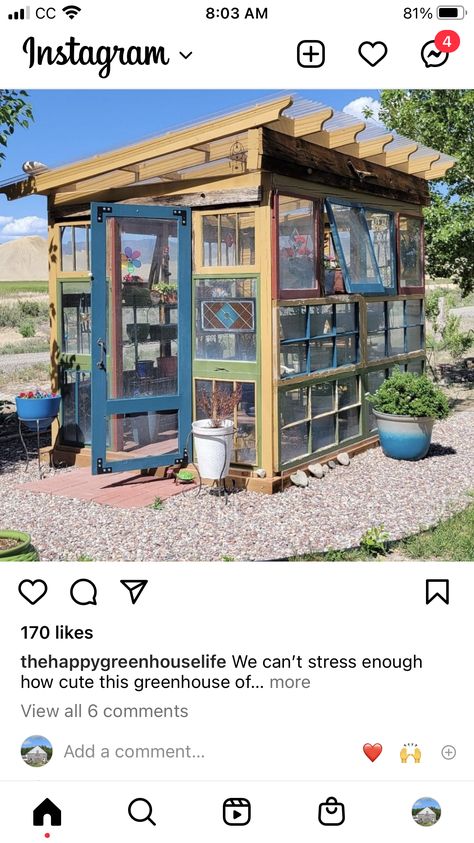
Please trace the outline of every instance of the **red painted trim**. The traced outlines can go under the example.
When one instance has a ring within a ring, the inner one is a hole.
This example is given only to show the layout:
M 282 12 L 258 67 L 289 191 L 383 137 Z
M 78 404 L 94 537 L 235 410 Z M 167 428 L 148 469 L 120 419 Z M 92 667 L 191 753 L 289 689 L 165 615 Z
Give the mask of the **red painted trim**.
M 416 294 L 425 295 L 425 266 L 426 254 L 424 233 L 425 227 L 424 219 L 418 214 L 414 212 L 400 212 L 396 214 L 395 224 L 396 226 L 396 254 L 397 276 L 398 290 L 399 294 Z M 409 286 L 402 284 L 401 277 L 401 250 L 400 221 L 400 217 L 412 217 L 418 219 L 421 223 L 421 262 L 422 284 L 417 286 Z
M 322 286 L 321 282 L 323 263 L 323 247 L 322 200 L 312 198 L 306 195 L 292 192 L 285 192 L 281 194 L 276 190 L 273 197 L 272 242 L 272 293 L 274 299 L 314 298 L 321 295 Z M 279 227 L 280 195 L 291 198 L 300 199 L 312 203 L 313 207 L 314 227 L 313 235 L 315 248 L 315 255 L 314 266 L 316 283 L 314 287 L 306 289 L 286 289 L 280 287 L 279 268 Z

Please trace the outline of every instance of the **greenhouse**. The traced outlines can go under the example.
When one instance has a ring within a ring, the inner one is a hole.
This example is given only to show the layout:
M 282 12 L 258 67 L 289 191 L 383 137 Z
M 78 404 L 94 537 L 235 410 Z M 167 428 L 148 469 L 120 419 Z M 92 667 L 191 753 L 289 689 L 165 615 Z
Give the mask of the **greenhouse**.
M 240 390 L 241 400 L 233 411 L 234 433 L 231 476 L 248 489 L 270 492 L 280 489 L 292 470 L 346 451 L 352 454 L 377 443 L 376 423 L 364 395 L 375 390 L 395 367 L 422 373 L 425 363 L 423 209 L 429 203 L 428 180 L 443 177 L 453 158 L 323 104 L 284 94 L 270 100 L 104 154 L 53 169 L 41 169 L 1 188 L 11 200 L 34 194 L 48 196 L 52 385 L 62 393 L 61 412 L 44 458 L 90 467 L 94 474 L 135 470 L 162 474 L 188 451 L 192 461 L 191 421 L 201 418 L 200 397 L 217 389 Z

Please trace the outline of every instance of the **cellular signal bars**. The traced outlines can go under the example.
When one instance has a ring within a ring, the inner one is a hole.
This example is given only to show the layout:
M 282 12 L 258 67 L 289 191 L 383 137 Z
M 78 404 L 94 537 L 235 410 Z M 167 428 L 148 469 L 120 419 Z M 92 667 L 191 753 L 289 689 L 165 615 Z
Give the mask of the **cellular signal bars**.
M 12 13 L 8 14 L 8 20 L 30 20 L 30 7 L 28 6 Z

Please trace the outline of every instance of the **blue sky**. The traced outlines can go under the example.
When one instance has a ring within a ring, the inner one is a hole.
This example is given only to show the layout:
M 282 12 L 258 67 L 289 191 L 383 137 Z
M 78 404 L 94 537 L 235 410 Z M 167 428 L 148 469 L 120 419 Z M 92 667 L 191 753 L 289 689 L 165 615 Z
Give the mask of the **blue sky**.
M 33 748 L 37 746 L 46 746 L 51 748 L 51 744 L 44 736 L 35 735 L 26 739 L 23 743 L 23 747 Z
M 50 166 L 56 166 L 158 134 L 170 128 L 263 99 L 274 93 L 268 90 L 223 90 L 147 91 L 143 90 L 43 91 L 30 91 L 30 99 L 36 121 L 26 130 L 18 128 L 8 142 L 6 161 L 0 166 L 0 182 L 22 174 L 22 164 L 27 160 L 38 160 Z M 0 243 L 29 234 L 46 235 L 46 199 L 42 197 L 30 197 L 10 203 L 0 194 Z M 305 90 L 297 92 L 302 96 L 322 102 L 342 111 L 350 104 L 351 113 L 359 114 L 367 99 L 377 101 L 379 92 L 375 90 Z

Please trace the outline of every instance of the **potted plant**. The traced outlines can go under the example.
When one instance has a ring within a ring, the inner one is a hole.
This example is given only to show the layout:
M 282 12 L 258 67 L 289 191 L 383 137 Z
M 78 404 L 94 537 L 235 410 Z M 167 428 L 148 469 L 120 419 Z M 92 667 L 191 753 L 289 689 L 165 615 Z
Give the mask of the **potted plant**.
M 11 561 L 37 561 L 39 558 L 37 551 L 31 544 L 31 538 L 29 534 L 21 532 L 0 530 L 0 562 Z
M 157 294 L 159 302 L 166 304 L 177 304 L 177 284 L 161 282 L 152 286 L 152 294 Z
M 193 422 L 193 435 L 199 472 L 202 478 L 216 480 L 222 480 L 228 475 L 233 447 L 234 426 L 233 422 L 234 412 L 241 400 L 242 390 L 240 386 L 230 391 L 217 383 L 210 393 L 202 388 L 197 397 L 197 406 L 205 414 L 205 418 Z
M 43 390 L 37 387 L 22 392 L 15 398 L 18 418 L 30 429 L 36 431 L 38 421 L 40 430 L 46 430 L 49 426 L 52 420 L 58 415 L 61 397 L 56 393 Z
M 394 459 L 417 460 L 424 458 L 429 450 L 434 422 L 446 418 L 450 412 L 447 398 L 440 388 L 433 383 L 427 376 L 397 370 L 385 381 L 373 395 L 368 395 L 367 400 L 372 404 L 377 423 L 381 446 L 385 455 Z
M 339 263 L 336 258 L 324 256 L 324 286 L 325 294 L 328 295 L 339 292 L 344 292 L 344 286 L 342 276 L 342 272 Z

